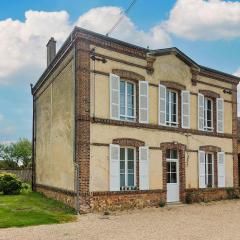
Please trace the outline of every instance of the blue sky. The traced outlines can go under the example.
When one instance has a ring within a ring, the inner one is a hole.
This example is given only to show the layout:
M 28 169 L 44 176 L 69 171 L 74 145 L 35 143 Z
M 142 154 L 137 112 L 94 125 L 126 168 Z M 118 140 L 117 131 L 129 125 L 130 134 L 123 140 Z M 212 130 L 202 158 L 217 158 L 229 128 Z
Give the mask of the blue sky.
M 35 83 L 45 67 L 45 42 L 53 35 L 58 41 L 60 46 L 73 27 L 77 25 L 104 33 L 119 16 L 121 9 L 125 9 L 129 5 L 130 0 L 57 0 L 43 0 L 39 1 L 27 0 L 1 0 L 0 11 L 0 63 L 0 141 L 11 141 L 23 137 L 31 138 L 32 101 L 29 83 Z M 204 0 L 154 0 L 150 1 L 138 0 L 136 4 L 131 11 L 125 18 L 113 36 L 139 45 L 157 48 L 176 46 L 200 64 L 232 74 L 240 71 L 240 1 Z M 123 30 L 129 29 L 128 34 Z M 200 9 L 199 13 L 195 14 Z

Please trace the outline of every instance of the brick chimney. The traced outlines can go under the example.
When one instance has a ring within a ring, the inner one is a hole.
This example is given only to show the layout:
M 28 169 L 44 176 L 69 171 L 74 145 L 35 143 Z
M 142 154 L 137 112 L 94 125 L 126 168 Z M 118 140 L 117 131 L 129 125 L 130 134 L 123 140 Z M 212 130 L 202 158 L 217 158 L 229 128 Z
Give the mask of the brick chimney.
M 55 58 L 56 52 L 56 42 L 52 36 L 51 38 L 48 42 L 46 46 L 47 48 L 47 66 L 49 66 L 54 58 Z

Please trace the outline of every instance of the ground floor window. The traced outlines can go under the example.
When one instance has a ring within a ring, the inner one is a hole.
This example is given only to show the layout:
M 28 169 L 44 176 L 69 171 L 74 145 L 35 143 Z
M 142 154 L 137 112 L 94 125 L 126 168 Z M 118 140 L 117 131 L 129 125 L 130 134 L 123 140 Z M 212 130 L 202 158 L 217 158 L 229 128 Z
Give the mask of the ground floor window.
M 136 185 L 136 164 L 135 149 L 133 148 L 125 147 L 121 147 L 120 150 L 120 189 L 123 190 L 133 190 Z
M 214 185 L 214 158 L 213 153 L 206 153 L 205 156 L 205 185 L 208 187 L 213 187 Z

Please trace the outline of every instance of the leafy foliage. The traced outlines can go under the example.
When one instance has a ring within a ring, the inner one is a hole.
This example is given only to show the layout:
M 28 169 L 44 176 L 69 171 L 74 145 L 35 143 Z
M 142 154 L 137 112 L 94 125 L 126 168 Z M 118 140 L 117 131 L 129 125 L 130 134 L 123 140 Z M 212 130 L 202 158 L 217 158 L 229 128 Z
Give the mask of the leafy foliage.
M 15 169 L 20 167 L 25 168 L 31 167 L 32 157 L 32 147 L 31 142 L 27 139 L 20 139 L 19 141 L 15 143 L 11 143 L 10 145 L 6 145 L 0 144 L 0 159 L 2 159 L 0 162 L 0 169 Z
M 16 195 L 20 194 L 20 192 L 22 188 L 22 184 L 21 180 L 19 180 L 16 176 L 16 175 L 8 173 L 1 173 L 0 176 L 0 192 L 3 192 L 4 195 Z

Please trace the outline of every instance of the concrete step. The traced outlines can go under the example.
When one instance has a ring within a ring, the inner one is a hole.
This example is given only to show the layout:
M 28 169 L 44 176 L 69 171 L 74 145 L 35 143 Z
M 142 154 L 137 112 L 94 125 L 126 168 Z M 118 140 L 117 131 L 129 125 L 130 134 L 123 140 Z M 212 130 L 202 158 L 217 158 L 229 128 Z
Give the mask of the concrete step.
M 183 206 L 185 205 L 181 202 L 170 202 L 166 204 L 166 206 L 170 207 L 174 207 L 177 206 L 175 207 Z

